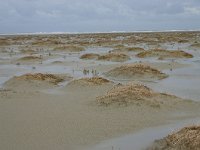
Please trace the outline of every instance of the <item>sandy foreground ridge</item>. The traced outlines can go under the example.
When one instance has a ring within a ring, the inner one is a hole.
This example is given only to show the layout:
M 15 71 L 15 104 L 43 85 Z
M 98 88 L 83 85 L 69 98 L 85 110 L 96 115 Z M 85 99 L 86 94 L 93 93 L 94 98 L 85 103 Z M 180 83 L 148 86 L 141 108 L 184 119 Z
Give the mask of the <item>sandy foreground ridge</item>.
M 199 52 L 200 36 L 200 32 L 166 32 L 164 33 L 120 33 L 84 34 L 38 35 L 0 36 L 0 149 L 5 150 L 15 149 L 16 150 L 67 150 L 86 150 L 95 149 L 95 145 L 107 140 L 129 134 L 133 134 L 143 129 L 169 124 L 171 120 L 178 122 L 190 118 L 200 117 L 200 101 L 169 93 L 164 85 L 165 81 L 173 79 L 177 80 L 183 77 L 187 81 L 187 73 L 198 81 L 199 60 L 200 56 Z M 191 149 L 198 150 L 200 146 L 200 133 L 198 124 L 191 126 L 189 123 L 188 126 L 174 133 L 170 133 L 161 139 L 151 138 L 156 140 L 145 149 L 154 150 L 182 150 Z M 187 71 L 196 67 L 195 73 Z M 170 87 L 176 91 L 176 86 L 170 84 Z M 154 89 L 159 84 L 160 91 Z M 185 69 L 184 74 L 179 70 Z M 183 85 L 190 87 L 193 85 Z

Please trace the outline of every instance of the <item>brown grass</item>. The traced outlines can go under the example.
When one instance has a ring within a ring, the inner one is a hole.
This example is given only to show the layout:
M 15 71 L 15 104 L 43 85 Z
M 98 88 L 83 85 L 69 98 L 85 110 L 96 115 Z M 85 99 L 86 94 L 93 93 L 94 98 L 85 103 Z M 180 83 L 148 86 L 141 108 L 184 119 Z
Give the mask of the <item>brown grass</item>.
M 44 35 L 34 35 L 30 36 L 26 35 L 12 36 L 1 36 L 0 39 L 0 46 L 5 45 L 23 45 L 25 41 L 29 42 L 25 44 L 31 44 L 37 47 L 45 47 L 49 46 L 54 47 L 61 45 L 67 45 L 88 46 L 106 46 L 114 48 L 121 48 L 127 45 L 137 44 L 144 43 L 152 45 L 155 45 L 159 43 L 174 42 L 179 42 L 184 43 L 189 41 L 189 42 L 198 40 L 197 36 L 199 35 L 199 32 L 161 32 L 157 33 L 108 33 L 86 34 L 74 34 Z M 118 38 L 121 37 L 123 38 Z
M 155 141 L 155 145 L 154 143 L 153 148 L 149 148 L 149 150 L 159 150 L 163 149 L 168 150 L 200 150 L 200 126 L 193 126 L 189 127 L 186 127 L 177 132 L 170 135 L 160 140 Z
M 140 47 L 130 47 L 126 48 L 128 51 L 144 51 L 144 49 Z
M 34 74 L 27 74 L 20 76 L 14 78 L 17 80 L 21 80 L 28 81 L 32 80 L 41 81 L 46 81 L 50 83 L 57 84 L 60 82 L 64 81 L 64 78 L 60 76 L 52 74 L 44 74 L 40 73 L 36 73 Z
M 195 43 L 191 45 L 193 47 L 200 48 L 200 43 Z
M 189 43 L 189 40 L 185 39 L 182 39 L 178 40 L 178 43 Z
M 86 49 L 84 47 L 73 45 L 60 45 L 62 46 L 58 46 L 53 49 L 56 50 L 65 51 L 74 52 L 78 52 L 83 51 Z
M 84 54 L 79 58 L 82 59 L 98 59 L 99 55 L 100 54 L 89 53 L 88 54 Z
M 120 48 L 112 50 L 112 52 L 139 52 L 144 51 L 144 49 L 140 47 L 123 47 L 125 48 Z
M 62 64 L 64 62 L 60 61 L 56 61 L 52 62 L 52 64 Z
M 121 44 L 113 46 L 113 48 L 114 48 L 118 49 L 125 48 L 125 45 Z
M 157 93 L 152 90 L 146 86 L 139 84 L 128 84 L 126 85 L 118 85 L 114 86 L 114 88 L 108 91 L 105 95 L 97 97 L 96 99 L 98 103 L 98 104 L 107 106 L 112 104 L 123 105 L 133 104 L 138 105 L 146 105 L 154 107 L 160 107 L 160 105 L 164 103 L 165 102 L 163 102 L 166 97 L 170 97 L 170 95 Z M 163 98 L 159 99 L 158 98 L 159 96 Z
M 103 61 L 101 60 L 107 61 L 122 62 L 129 60 L 130 58 L 128 55 L 120 53 L 110 53 L 108 54 L 102 55 L 98 57 L 98 60 L 100 60 Z
M 167 75 L 156 69 L 149 66 L 150 65 L 142 64 L 125 64 L 127 65 L 123 65 L 119 67 L 117 67 L 105 73 L 106 76 L 108 76 L 112 77 L 125 79 L 126 77 L 126 79 L 139 78 L 144 78 L 146 77 L 162 79 L 167 77 Z
M 110 83 L 112 82 L 104 78 L 100 77 L 93 77 L 89 78 L 83 78 L 75 80 L 74 80 L 67 85 L 73 85 L 78 86 L 76 85 L 81 86 L 92 86 L 101 85 L 109 83 Z
M 170 58 L 191 58 L 194 56 L 190 54 L 183 51 L 175 50 L 167 50 L 159 49 L 155 49 L 153 50 L 145 51 L 138 54 L 136 56 L 140 58 L 151 57 L 155 57 Z
M 168 136 L 167 136 L 166 140 L 172 145 L 178 147 L 176 146 L 180 147 L 180 150 L 183 146 L 183 148 L 192 149 L 194 150 L 198 148 L 200 149 L 200 126 L 193 126 L 189 127 L 186 127 L 182 129 L 176 133 L 172 134 Z
M 108 61 L 119 62 L 123 62 L 129 60 L 130 58 L 128 55 L 120 53 L 110 53 L 102 55 L 90 53 L 88 54 L 84 54 L 79 58 L 84 59 L 93 59 L 103 61 Z
M 23 57 L 17 60 L 20 61 L 28 61 L 31 60 L 29 61 L 34 60 L 41 60 L 43 58 L 36 56 L 27 56 Z
M 10 43 L 9 39 L 4 38 L 0 38 L 0 46 L 6 46 L 11 44 L 11 41 Z
M 22 49 L 20 52 L 24 54 L 36 54 L 37 52 L 35 50 L 29 49 Z

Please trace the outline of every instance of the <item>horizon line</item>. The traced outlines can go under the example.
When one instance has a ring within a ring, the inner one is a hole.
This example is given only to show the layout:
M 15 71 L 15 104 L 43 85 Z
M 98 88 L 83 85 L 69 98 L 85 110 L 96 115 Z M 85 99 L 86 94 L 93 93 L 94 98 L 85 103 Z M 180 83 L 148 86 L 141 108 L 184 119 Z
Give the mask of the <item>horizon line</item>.
M 154 33 L 155 31 L 155 33 L 159 32 L 157 33 L 162 32 L 200 32 L 200 29 L 191 29 L 189 30 L 144 30 L 128 31 L 112 31 L 98 32 L 100 31 L 92 32 L 61 32 L 63 31 L 55 32 L 27 32 L 11 33 L 0 33 L 0 36 L 5 35 L 49 35 L 56 34 L 54 35 L 67 34 L 94 34 L 109 33 L 107 34 L 112 33 L 152 33 L 150 32 Z

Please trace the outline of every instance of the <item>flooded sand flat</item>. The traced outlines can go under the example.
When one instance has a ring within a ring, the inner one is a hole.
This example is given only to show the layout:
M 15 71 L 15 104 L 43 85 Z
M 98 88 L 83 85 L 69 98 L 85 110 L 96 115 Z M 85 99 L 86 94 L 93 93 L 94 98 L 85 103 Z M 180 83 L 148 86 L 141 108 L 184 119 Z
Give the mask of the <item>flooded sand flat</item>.
M 0 46 L 0 122 L 4 122 L 0 125 L 0 149 L 10 149 L 14 146 L 16 150 L 31 149 L 51 150 L 58 149 L 62 150 L 66 149 L 77 150 L 94 148 L 98 150 L 115 149 L 144 149 L 155 140 L 165 136 L 175 129 L 189 125 L 190 123 L 199 124 L 199 113 L 200 97 L 199 93 L 200 85 L 200 67 L 199 63 L 200 57 L 200 49 L 190 46 L 196 42 L 199 42 L 199 32 L 168 32 L 164 33 L 125 33 L 79 34 L 42 35 L 0 36 L 0 37 L 9 41 Z M 136 55 L 142 51 L 147 51 L 158 48 L 166 51 L 181 50 L 193 55 L 193 58 L 187 58 L 180 57 L 159 59 L 155 57 L 138 58 Z M 71 77 L 52 86 L 48 83 L 50 79 L 35 82 L 32 78 L 24 78 L 7 87 L 5 83 L 18 78 L 26 74 L 47 74 L 62 75 Z M 95 54 L 95 57 L 103 56 L 103 59 L 80 59 L 84 54 Z M 131 68 L 125 67 L 125 71 L 118 69 L 112 77 L 106 76 L 106 72 L 111 72 L 120 66 L 131 66 Z M 98 97 L 103 98 L 103 103 L 114 102 L 112 105 L 102 105 L 98 103 Z M 138 88 L 126 86 L 128 84 L 135 84 L 143 88 Z M 149 67 L 137 67 L 133 67 L 138 64 L 147 64 Z M 163 97 L 166 98 L 168 94 L 172 96 L 168 99 L 167 97 L 167 103 L 163 102 Z M 187 39 L 187 43 L 180 43 L 180 39 Z M 154 97 L 155 92 L 163 96 Z M 119 94 L 125 90 L 127 95 Z M 121 62 L 121 56 L 127 56 Z M 160 107 L 152 107 L 150 101 L 156 106 Z M 33 62 L 32 58 L 37 58 Z M 138 96 L 128 96 L 133 94 Z M 121 74 L 124 76 L 116 77 Z M 120 57 L 119 62 L 118 53 Z

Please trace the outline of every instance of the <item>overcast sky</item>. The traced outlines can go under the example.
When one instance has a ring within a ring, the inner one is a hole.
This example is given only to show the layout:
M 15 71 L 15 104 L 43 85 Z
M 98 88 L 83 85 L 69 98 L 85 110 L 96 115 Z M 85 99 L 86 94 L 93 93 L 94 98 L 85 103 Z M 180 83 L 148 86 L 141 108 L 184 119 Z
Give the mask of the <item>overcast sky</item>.
M 200 0 L 0 0 L 0 33 L 8 33 L 31 32 L 100 32 L 123 31 L 154 30 L 179 30 L 200 29 Z

